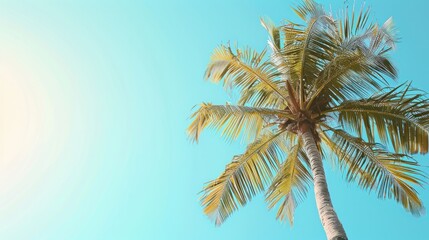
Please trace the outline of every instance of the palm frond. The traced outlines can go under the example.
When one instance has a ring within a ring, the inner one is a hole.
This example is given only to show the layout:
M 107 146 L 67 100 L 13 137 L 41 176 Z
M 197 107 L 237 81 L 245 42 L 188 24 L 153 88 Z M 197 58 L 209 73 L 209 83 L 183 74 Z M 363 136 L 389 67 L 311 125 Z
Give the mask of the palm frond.
M 277 218 L 281 221 L 288 219 L 289 223 L 293 225 L 294 212 L 296 207 L 306 196 L 309 187 L 312 181 L 312 176 L 309 169 L 309 161 L 306 155 L 303 151 L 301 141 L 299 140 L 288 152 L 288 156 L 281 166 L 266 194 L 266 201 L 268 202 L 270 210 L 281 201 L 277 213 Z
M 271 89 L 267 89 L 263 84 L 256 84 L 242 91 L 237 103 L 238 105 L 247 106 L 267 108 L 284 109 L 288 106 L 287 102 L 283 99 L 278 97 Z
M 327 64 L 326 64 L 313 85 L 307 107 L 309 108 L 316 99 L 328 98 L 337 103 L 347 100 L 366 97 L 371 94 L 380 90 L 384 86 L 388 84 L 386 78 L 396 79 L 397 75 L 397 71 L 389 59 L 388 52 L 395 47 L 396 38 L 392 20 L 388 19 L 381 28 L 372 24 L 360 35 L 351 34 L 354 26 L 354 32 L 358 31 L 367 20 L 366 12 L 361 12 L 362 16 L 357 17 L 357 23 L 355 23 L 354 17 L 351 19 L 345 19 L 341 26 L 340 33 L 343 39 L 340 39 L 340 45 L 336 48 L 335 57 Z
M 249 141 L 259 135 L 264 125 L 276 119 L 280 116 L 287 117 L 288 115 L 283 111 L 266 108 L 259 108 L 225 104 L 227 105 L 213 105 L 209 103 L 204 103 L 190 116 L 193 120 L 187 130 L 188 134 L 193 140 L 198 142 L 199 137 L 202 131 L 207 127 L 212 127 L 225 137 L 232 140 L 237 138 L 241 135 L 243 135 L 243 139 Z
M 295 12 L 304 18 L 307 24 L 303 35 L 295 38 L 294 45 L 298 45 L 300 49 L 298 54 L 299 58 L 297 62 L 299 63 L 298 69 L 298 75 L 300 79 L 300 84 L 303 85 L 305 80 L 308 86 L 317 76 L 322 68 L 323 64 L 331 60 L 334 51 L 337 45 L 337 35 L 336 24 L 332 17 L 326 13 L 322 6 L 312 1 L 307 1 L 301 6 L 295 8 Z M 302 89 L 300 93 L 304 93 Z M 303 86 L 299 88 L 303 89 Z
M 333 58 L 333 53 L 337 45 L 337 36 L 336 24 L 332 17 L 325 12 L 322 6 L 312 1 L 306 1 L 301 5 L 293 9 L 300 17 L 306 21 L 308 26 L 305 27 L 301 25 L 292 23 L 281 27 L 284 40 L 284 45 L 279 54 L 275 54 L 276 57 L 274 62 L 283 64 L 277 64 L 281 72 L 288 72 L 289 80 L 299 94 L 299 104 L 303 106 L 308 89 L 316 78 L 325 65 Z
M 322 70 L 317 79 L 310 94 L 310 99 L 307 104 L 307 108 L 310 108 L 315 100 L 326 98 L 331 99 L 331 102 L 338 103 L 347 100 L 367 97 L 375 92 L 379 91 L 388 84 L 384 76 L 386 75 L 392 78 L 396 78 L 396 70 L 387 58 L 379 55 L 375 55 L 366 49 L 358 49 L 351 51 L 346 51 L 338 55 Z
M 216 83 L 223 80 L 225 88 L 236 87 L 243 91 L 257 84 L 261 84 L 264 88 L 266 92 L 271 92 L 278 97 L 286 101 L 287 94 L 281 84 L 278 71 L 268 62 L 264 58 L 266 51 L 259 53 L 246 47 L 244 50 L 237 49 L 235 53 L 233 51 L 229 46 L 220 46 L 214 50 L 207 68 L 205 75 L 206 79 L 209 79 Z
M 386 144 L 390 141 L 396 152 L 413 153 L 427 153 L 429 149 L 429 101 L 422 92 L 410 89 L 408 84 L 405 86 L 401 85 L 394 88 L 387 88 L 384 92 L 376 94 L 366 99 L 345 101 L 338 106 L 329 110 L 338 114 L 338 122 L 345 128 L 353 130 L 361 137 L 365 131 L 368 141 L 375 142 L 375 132 L 377 132 L 381 141 Z
M 352 136 L 343 130 L 327 128 L 334 133 L 329 137 L 326 133 L 321 136 L 323 141 L 337 157 L 338 163 L 341 169 L 346 170 L 346 179 L 351 182 L 357 182 L 360 187 L 372 191 L 376 191 L 379 198 L 395 199 L 397 202 L 401 203 L 404 208 L 415 215 L 420 215 L 424 210 L 423 204 L 416 190 L 413 185 L 422 186 L 426 177 L 423 171 L 421 171 L 417 162 L 407 155 L 403 154 L 390 153 L 380 144 L 366 142 L 360 138 Z
M 280 27 L 276 27 L 272 20 L 260 18 L 261 24 L 267 31 L 269 36 L 268 45 L 271 50 L 271 54 L 270 61 L 280 74 L 280 79 L 284 82 L 292 80 L 290 76 L 290 70 L 291 68 L 288 60 L 283 53 L 284 46 L 286 46 L 286 42 L 283 40 L 290 36 L 285 34 L 284 28 Z M 294 34 L 301 30 L 296 30 Z
M 216 224 L 219 225 L 225 221 L 227 217 L 239 207 L 244 205 L 257 193 L 264 190 L 264 188 L 278 168 L 285 149 L 285 144 L 288 133 L 281 131 L 276 133 L 268 132 L 249 145 L 244 153 L 233 158 L 232 162 L 227 165 L 225 171 L 216 179 L 207 183 L 204 188 L 201 202 L 204 208 L 204 213 L 214 219 Z

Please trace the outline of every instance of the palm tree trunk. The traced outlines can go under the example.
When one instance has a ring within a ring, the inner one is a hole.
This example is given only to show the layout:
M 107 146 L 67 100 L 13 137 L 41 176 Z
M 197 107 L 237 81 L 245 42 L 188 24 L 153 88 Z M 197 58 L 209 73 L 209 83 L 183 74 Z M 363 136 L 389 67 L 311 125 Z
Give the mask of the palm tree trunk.
M 308 126 L 304 126 L 301 131 L 304 143 L 305 152 L 309 159 L 314 181 L 314 189 L 317 207 L 320 218 L 328 240 L 348 240 L 345 231 L 333 207 L 328 189 L 324 170 L 321 155 L 317 146 L 312 132 Z

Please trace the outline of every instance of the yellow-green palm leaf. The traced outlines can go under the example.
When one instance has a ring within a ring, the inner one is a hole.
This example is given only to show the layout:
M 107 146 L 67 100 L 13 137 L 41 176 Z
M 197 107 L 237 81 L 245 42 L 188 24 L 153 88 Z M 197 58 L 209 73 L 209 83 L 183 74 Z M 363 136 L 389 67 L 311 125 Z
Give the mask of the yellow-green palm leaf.
M 421 199 L 420 199 L 416 190 L 413 185 L 423 186 L 425 175 L 419 168 L 419 164 L 407 155 L 403 154 L 392 153 L 388 151 L 380 144 L 365 142 L 362 138 L 354 137 L 340 129 L 328 129 L 332 132 L 332 136 L 324 135 L 323 141 L 337 157 L 340 168 L 346 172 L 346 179 L 349 181 L 357 182 L 359 186 L 365 189 L 376 191 L 379 198 L 392 198 L 401 203 L 404 208 L 416 215 L 420 215 L 424 210 Z
M 311 182 L 312 178 L 309 168 L 309 161 L 303 150 L 302 142 L 299 139 L 296 145 L 292 146 L 288 152 L 288 156 L 281 166 L 271 185 L 267 191 L 266 200 L 269 204 L 269 208 L 272 208 L 279 203 L 279 207 L 277 213 L 277 218 L 280 220 L 288 219 L 291 225 L 293 224 L 294 212 L 296 207 L 305 197 Z
M 396 152 L 413 153 L 427 153 L 429 149 L 428 141 L 429 125 L 429 101 L 422 92 L 410 90 L 409 85 L 404 88 L 399 86 L 365 99 L 345 101 L 330 111 L 338 113 L 338 121 L 344 128 L 353 130 L 358 133 L 358 136 L 362 137 L 363 133 L 366 133 L 367 138 L 370 142 L 374 142 L 375 131 L 383 143 L 387 144 L 390 141 Z
M 245 134 L 244 139 L 249 140 L 254 139 L 261 131 L 263 127 L 273 120 L 277 119 L 280 116 L 287 117 L 288 115 L 284 111 L 262 108 L 228 105 L 230 104 L 222 105 L 213 105 L 209 103 L 203 103 L 198 110 L 197 109 L 191 117 L 193 121 L 188 128 L 188 134 L 194 141 L 198 141 L 201 133 L 206 127 L 212 127 L 226 137 L 230 139 L 236 139 L 241 133 Z
M 224 86 L 227 88 L 234 87 L 245 91 L 250 87 L 260 84 L 266 92 L 271 93 L 284 100 L 287 98 L 287 94 L 279 78 L 278 71 L 264 58 L 266 51 L 259 53 L 249 48 L 241 49 L 237 49 L 235 53 L 229 46 L 220 46 L 214 50 L 206 71 L 205 77 L 216 83 L 223 80 Z
M 257 193 L 263 190 L 265 186 L 270 180 L 280 164 L 280 160 L 285 150 L 285 143 L 288 134 L 283 131 L 275 133 L 268 132 L 250 144 L 246 150 L 242 155 L 238 155 L 233 158 L 232 162 L 227 165 L 225 171 L 216 179 L 206 184 L 203 191 L 204 193 L 200 201 L 204 207 L 204 212 L 215 220 L 216 224 L 221 224 L 233 212 L 240 206 L 244 205 Z

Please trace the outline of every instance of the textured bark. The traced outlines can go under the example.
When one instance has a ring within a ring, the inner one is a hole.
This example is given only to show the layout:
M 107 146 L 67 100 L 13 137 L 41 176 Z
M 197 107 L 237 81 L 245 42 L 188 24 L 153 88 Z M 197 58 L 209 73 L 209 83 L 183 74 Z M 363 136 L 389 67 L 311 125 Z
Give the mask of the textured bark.
M 311 170 L 313 175 L 314 183 L 314 189 L 317 207 L 320 218 L 328 240 L 348 240 L 345 231 L 333 207 L 328 189 L 324 170 L 321 155 L 315 141 L 311 130 L 308 127 L 301 130 L 301 133 L 303 138 L 305 151 L 310 161 Z

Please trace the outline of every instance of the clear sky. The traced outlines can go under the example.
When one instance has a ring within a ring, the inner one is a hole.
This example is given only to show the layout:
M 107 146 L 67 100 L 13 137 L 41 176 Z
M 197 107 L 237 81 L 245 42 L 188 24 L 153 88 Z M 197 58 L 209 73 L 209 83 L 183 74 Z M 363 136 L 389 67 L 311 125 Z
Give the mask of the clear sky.
M 297 20 L 289 6 L 298 1 L 173 1 L 159 0 L 143 1 L 47 0 L 29 1 L 13 0 L 0 2 L 0 239 L 183 239 L 208 240 L 223 239 L 246 240 L 269 239 L 291 239 L 304 240 L 325 239 L 315 206 L 314 195 L 310 192 L 306 201 L 297 208 L 294 227 L 275 221 L 275 211 L 268 211 L 261 195 L 235 213 L 220 227 L 215 227 L 203 213 L 198 201 L 200 190 L 204 183 L 218 176 L 234 154 L 240 153 L 245 147 L 239 143 L 229 143 L 209 130 L 203 135 L 200 144 L 191 144 L 185 133 L 192 107 L 201 102 L 225 103 L 233 100 L 218 86 L 203 81 L 203 74 L 212 49 L 221 43 L 236 42 L 241 46 L 249 45 L 261 50 L 268 37 L 259 22 L 259 17 L 268 17 L 278 24 L 285 19 Z M 378 200 L 375 196 L 344 182 L 340 172 L 327 170 L 329 184 L 334 204 L 350 239 L 429 240 L 429 216 L 413 217 L 392 200 Z M 414 85 L 429 91 L 427 67 L 429 52 L 427 24 L 428 1 L 408 1 L 368 0 L 367 4 L 372 6 L 374 16 L 380 23 L 392 15 L 402 37 L 394 58 L 400 73 L 399 83 L 412 80 Z M 321 1 L 336 12 L 343 4 L 343 0 Z M 424 203 L 429 207 L 429 192 L 428 188 L 419 190 Z M 418 157 L 423 165 L 429 166 L 428 156 Z

